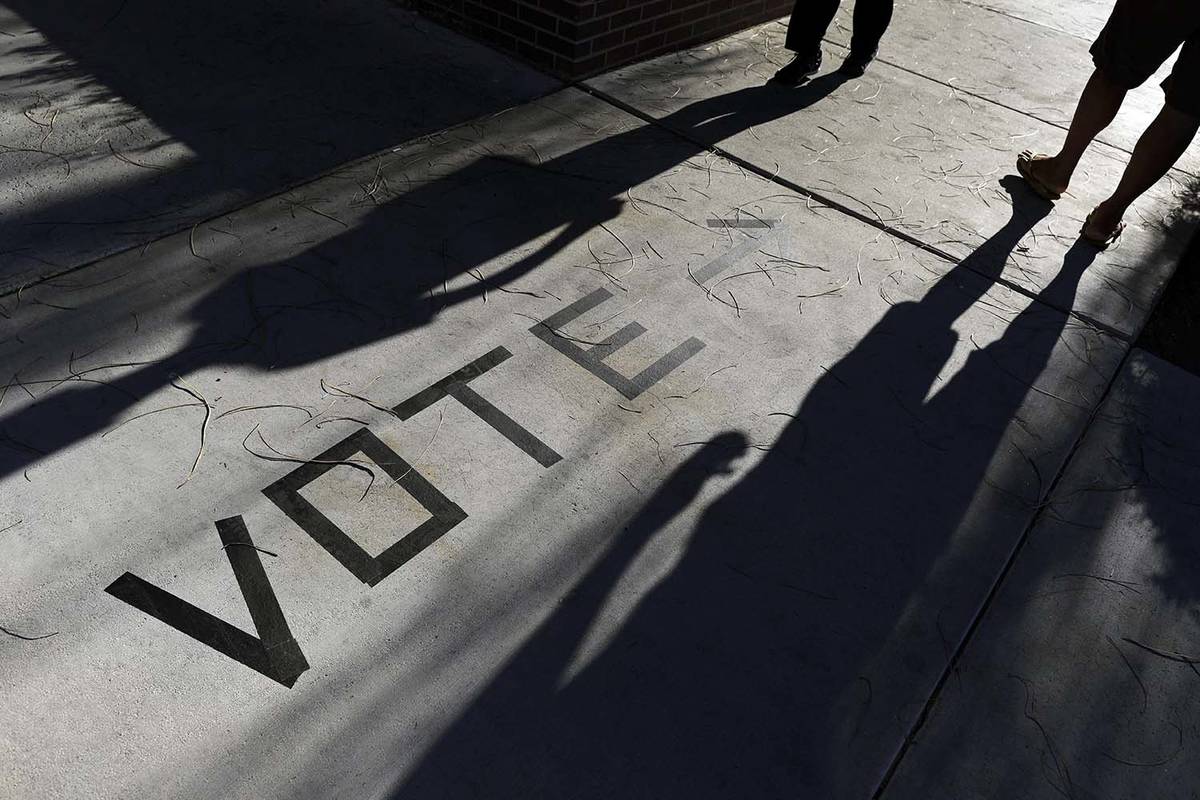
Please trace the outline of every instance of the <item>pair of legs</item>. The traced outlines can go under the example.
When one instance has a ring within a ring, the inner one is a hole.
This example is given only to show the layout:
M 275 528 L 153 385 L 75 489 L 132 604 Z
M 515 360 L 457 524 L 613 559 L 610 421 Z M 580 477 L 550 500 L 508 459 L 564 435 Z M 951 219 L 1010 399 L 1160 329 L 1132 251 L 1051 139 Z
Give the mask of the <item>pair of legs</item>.
M 1181 42 L 1185 45 L 1169 79 L 1164 83 L 1167 103 L 1139 139 L 1115 192 L 1095 208 L 1084 229 L 1085 238 L 1104 244 L 1120 231 L 1121 221 L 1130 204 L 1166 174 L 1190 144 L 1200 127 L 1200 13 L 1189 3 L 1163 0 L 1119 0 L 1106 28 L 1092 48 L 1096 69 L 1083 90 L 1063 146 L 1057 154 L 1046 158 L 1023 154 L 1018 166 L 1037 191 L 1052 200 L 1065 191 L 1087 146 L 1109 125 L 1120 108 L 1128 90 L 1141 84 L 1157 69 Z
M 1140 196 L 1164 176 L 1188 147 L 1200 127 L 1200 118 L 1165 104 L 1159 114 L 1139 139 L 1117 188 L 1110 197 L 1098 205 L 1092 215 L 1090 225 L 1097 238 L 1104 238 L 1118 227 L 1128 207 Z M 1087 147 L 1111 122 L 1121 106 L 1127 90 L 1097 69 L 1084 89 L 1066 138 L 1058 154 L 1043 160 L 1037 160 L 1031 166 L 1034 172 L 1053 193 L 1060 194 L 1067 189 L 1074 171 Z
M 840 0 L 797 0 L 789 21 L 785 47 L 803 57 L 819 53 L 821 40 L 832 21 L 840 5 Z M 873 56 L 890 22 L 893 11 L 893 0 L 857 0 L 854 11 L 851 53 L 866 58 Z
M 797 54 L 792 62 L 779 70 L 773 80 L 788 84 L 796 84 L 816 73 L 821 66 L 821 41 L 840 4 L 840 0 L 797 0 L 789 21 L 785 48 Z M 854 23 L 850 54 L 840 71 L 851 77 L 862 75 L 875 53 L 879 43 L 891 20 L 894 0 L 857 0 L 854 11 Z

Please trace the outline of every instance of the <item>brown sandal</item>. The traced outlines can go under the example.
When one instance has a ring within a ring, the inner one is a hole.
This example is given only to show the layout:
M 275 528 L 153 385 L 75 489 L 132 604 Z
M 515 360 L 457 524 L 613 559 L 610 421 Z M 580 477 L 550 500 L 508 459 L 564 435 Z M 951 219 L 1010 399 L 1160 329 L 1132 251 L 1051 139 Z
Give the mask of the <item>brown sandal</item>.
M 1101 251 L 1105 250 L 1119 242 L 1126 225 L 1123 221 L 1119 222 L 1107 235 L 1097 235 L 1089 231 L 1092 220 L 1092 214 L 1089 214 L 1080 230 L 1081 236 L 1084 240 Z
M 1055 189 L 1034 173 L 1032 165 L 1036 162 L 1050 160 L 1050 156 L 1043 154 L 1035 154 L 1027 150 L 1019 153 L 1016 164 L 1019 173 L 1033 191 L 1041 197 L 1049 201 L 1055 201 L 1061 198 L 1062 191 Z

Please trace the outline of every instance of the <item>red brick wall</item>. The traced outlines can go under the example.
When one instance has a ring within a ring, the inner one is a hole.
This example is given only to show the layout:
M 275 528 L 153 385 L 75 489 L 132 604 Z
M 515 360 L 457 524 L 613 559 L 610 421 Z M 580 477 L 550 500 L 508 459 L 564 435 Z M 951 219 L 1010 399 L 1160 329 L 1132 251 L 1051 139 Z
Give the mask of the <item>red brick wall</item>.
M 579 78 L 707 41 L 789 13 L 795 0 L 409 0 L 418 11 L 562 77 Z

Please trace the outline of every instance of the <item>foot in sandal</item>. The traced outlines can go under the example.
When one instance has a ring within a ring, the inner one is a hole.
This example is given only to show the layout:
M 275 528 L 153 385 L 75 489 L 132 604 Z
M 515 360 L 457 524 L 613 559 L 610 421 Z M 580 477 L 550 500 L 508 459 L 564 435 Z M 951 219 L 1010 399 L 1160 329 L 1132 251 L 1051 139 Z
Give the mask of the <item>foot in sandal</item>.
M 1056 157 L 1042 154 L 1035 154 L 1027 150 L 1020 153 L 1017 159 L 1018 172 L 1034 192 L 1045 199 L 1051 201 L 1058 200 L 1066 190 L 1069 182 L 1069 176 L 1064 177 L 1060 176 Z
M 1106 201 L 1098 205 L 1086 219 L 1081 229 L 1081 235 L 1084 240 L 1101 250 L 1105 250 L 1118 242 L 1125 228 L 1125 224 L 1122 220 L 1122 210 L 1113 207 Z

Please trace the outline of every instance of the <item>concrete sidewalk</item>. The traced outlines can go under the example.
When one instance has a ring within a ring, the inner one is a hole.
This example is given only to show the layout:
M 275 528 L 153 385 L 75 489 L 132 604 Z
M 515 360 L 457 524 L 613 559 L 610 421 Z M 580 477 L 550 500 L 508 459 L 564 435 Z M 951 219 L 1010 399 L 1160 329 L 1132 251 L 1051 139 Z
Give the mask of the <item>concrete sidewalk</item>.
M 1053 3 L 901 2 L 881 60 L 859 81 L 824 75 L 796 91 L 762 84 L 784 55 L 778 22 L 532 99 L 546 83 L 520 71 L 487 102 L 528 101 L 345 165 L 292 189 L 160 236 L 0 299 L 0 546 L 5 557 L 0 609 L 0 795 L 16 797 L 993 797 L 1190 797 L 1198 708 L 1187 697 L 1194 646 L 1196 443 L 1185 435 L 1200 381 L 1131 348 L 1191 229 L 1166 182 L 1141 202 L 1121 248 L 1102 254 L 1073 242 L 1079 220 L 1117 178 L 1132 136 L 1157 100 L 1148 86 L 1084 165 L 1088 178 L 1052 208 L 1010 175 L 1015 150 L 1056 145 L 1077 75 L 980 57 L 982 36 L 1082 59 L 1097 3 L 1085 2 L 1060 26 Z M 99 234 L 63 246 L 72 264 L 118 248 Z M 831 32 L 827 62 L 836 65 L 844 33 Z

